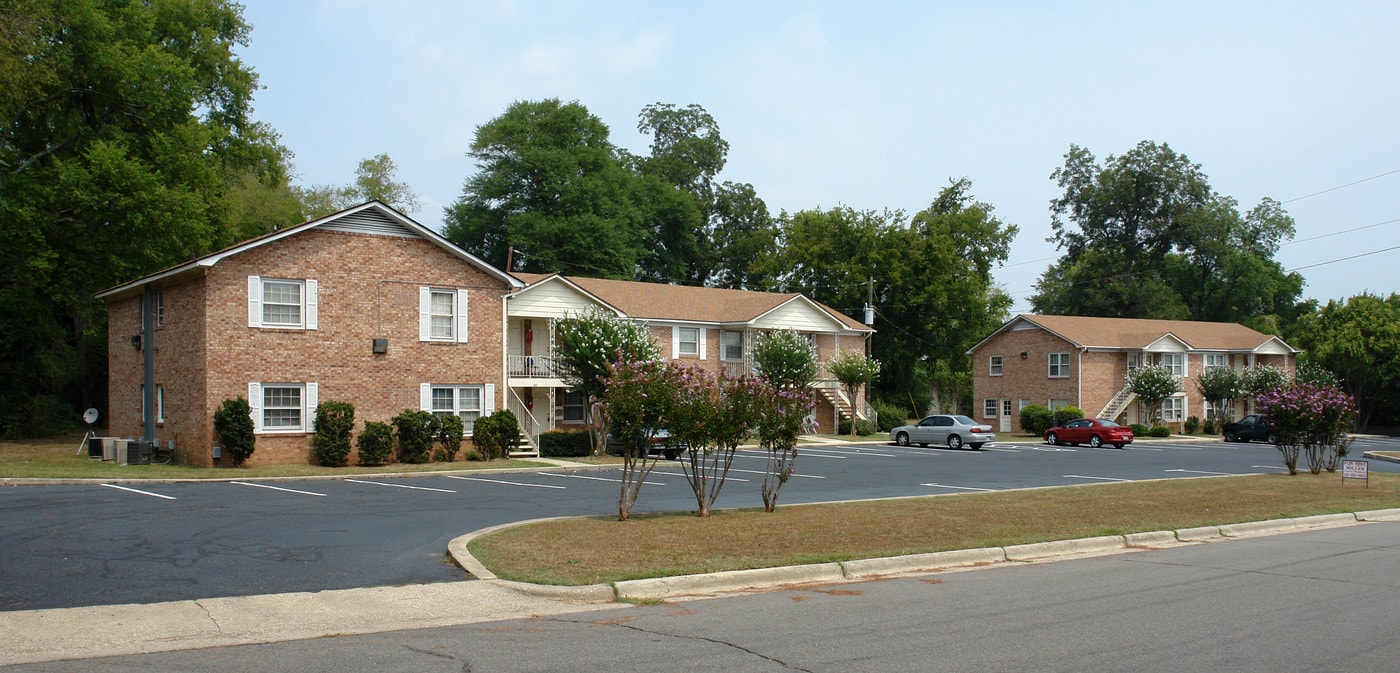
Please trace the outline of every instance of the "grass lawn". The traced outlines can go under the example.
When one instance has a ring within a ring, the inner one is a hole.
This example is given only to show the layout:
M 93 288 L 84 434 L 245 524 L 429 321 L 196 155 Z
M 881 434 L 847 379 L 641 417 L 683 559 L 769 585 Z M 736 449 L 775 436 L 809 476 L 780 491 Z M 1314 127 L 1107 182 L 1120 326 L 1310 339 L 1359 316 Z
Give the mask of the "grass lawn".
M 0 478 L 99 479 L 115 480 L 138 479 L 208 479 L 335 476 L 353 476 L 366 474 L 436 472 L 493 469 L 516 467 L 539 467 L 546 464 L 522 459 L 482 461 L 435 462 L 420 464 L 405 464 L 397 463 L 374 467 L 351 466 L 331 468 L 308 464 L 288 465 L 267 465 L 235 468 L 229 467 L 204 468 L 178 465 L 118 465 L 112 462 L 89 459 L 86 449 L 78 453 L 83 434 L 67 437 L 22 441 L 0 441 Z
M 1368 483 L 1344 479 L 1338 474 L 1271 475 L 1181 479 L 819 505 L 782 505 L 770 515 L 760 509 L 720 511 L 707 519 L 681 514 L 635 516 L 625 523 L 609 517 L 548 521 L 510 528 L 470 542 L 471 554 L 501 578 L 544 584 L 579 585 L 653 577 L 837 561 L 1235 523 L 1302 516 L 1400 507 L 1400 475 L 1372 474 Z

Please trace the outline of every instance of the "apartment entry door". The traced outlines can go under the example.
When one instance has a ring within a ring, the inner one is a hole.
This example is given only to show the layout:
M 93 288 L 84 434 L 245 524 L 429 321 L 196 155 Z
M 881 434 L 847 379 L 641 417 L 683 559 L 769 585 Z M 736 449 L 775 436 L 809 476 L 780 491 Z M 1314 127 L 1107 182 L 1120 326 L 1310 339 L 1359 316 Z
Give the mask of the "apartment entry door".
M 1011 432 L 1012 428 L 1012 400 L 1008 399 L 1000 400 L 1001 408 L 999 428 L 998 432 L 1007 433 Z

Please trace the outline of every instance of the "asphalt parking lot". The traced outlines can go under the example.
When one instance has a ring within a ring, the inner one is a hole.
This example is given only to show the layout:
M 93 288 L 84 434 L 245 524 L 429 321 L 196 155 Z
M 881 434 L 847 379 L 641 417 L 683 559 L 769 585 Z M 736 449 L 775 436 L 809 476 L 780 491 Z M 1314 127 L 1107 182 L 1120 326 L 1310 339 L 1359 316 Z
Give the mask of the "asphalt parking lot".
M 565 468 L 432 476 L 161 483 L 96 483 L 0 488 L 0 565 L 0 610 L 22 610 L 463 580 L 463 572 L 444 560 L 447 541 L 466 532 L 503 523 L 551 516 L 616 514 L 619 470 Z M 780 504 L 975 492 L 1104 482 L 1284 472 L 1277 450 L 1265 444 L 1186 441 L 1141 442 L 1125 448 L 1054 447 L 1028 442 L 991 444 L 977 451 L 872 443 L 805 446 Z M 661 461 L 646 481 L 636 511 L 688 511 L 695 503 L 678 462 Z M 737 455 L 718 507 L 758 507 L 765 456 L 748 450 Z M 1400 449 L 1400 442 L 1386 438 L 1360 438 L 1353 451 Z M 1372 471 L 1398 471 L 1400 465 L 1371 460 Z

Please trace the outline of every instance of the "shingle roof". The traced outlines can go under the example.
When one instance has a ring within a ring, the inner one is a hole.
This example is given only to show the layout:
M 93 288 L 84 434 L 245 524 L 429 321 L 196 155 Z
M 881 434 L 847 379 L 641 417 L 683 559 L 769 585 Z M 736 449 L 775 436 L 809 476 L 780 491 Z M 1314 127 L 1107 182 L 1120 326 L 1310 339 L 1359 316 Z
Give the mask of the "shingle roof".
M 710 323 L 743 323 L 751 321 L 789 302 L 808 301 L 841 323 L 844 328 L 854 331 L 871 332 L 872 328 L 820 303 L 807 299 L 799 293 L 775 293 L 567 276 L 560 276 L 633 318 L 652 320 L 671 320 Z M 539 274 L 515 272 L 514 276 L 531 285 L 553 277 L 553 274 Z
M 1008 326 L 1019 320 L 1030 322 L 1065 338 L 1081 347 L 1100 348 L 1143 348 L 1169 334 L 1183 341 L 1193 350 L 1251 351 L 1271 340 L 1283 343 L 1281 339 L 1236 323 L 1186 321 L 1024 314 L 1010 322 Z

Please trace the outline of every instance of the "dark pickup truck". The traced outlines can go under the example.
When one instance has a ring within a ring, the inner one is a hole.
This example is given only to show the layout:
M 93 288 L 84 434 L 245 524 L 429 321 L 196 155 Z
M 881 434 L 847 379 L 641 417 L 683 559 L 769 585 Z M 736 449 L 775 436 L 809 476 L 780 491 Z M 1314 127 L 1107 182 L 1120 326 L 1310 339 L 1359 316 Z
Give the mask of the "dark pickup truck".
M 1271 444 L 1277 444 L 1277 434 L 1273 426 L 1263 414 L 1251 414 L 1236 422 L 1228 423 L 1223 426 L 1223 434 L 1225 442 L 1247 442 L 1251 440 L 1261 440 Z

